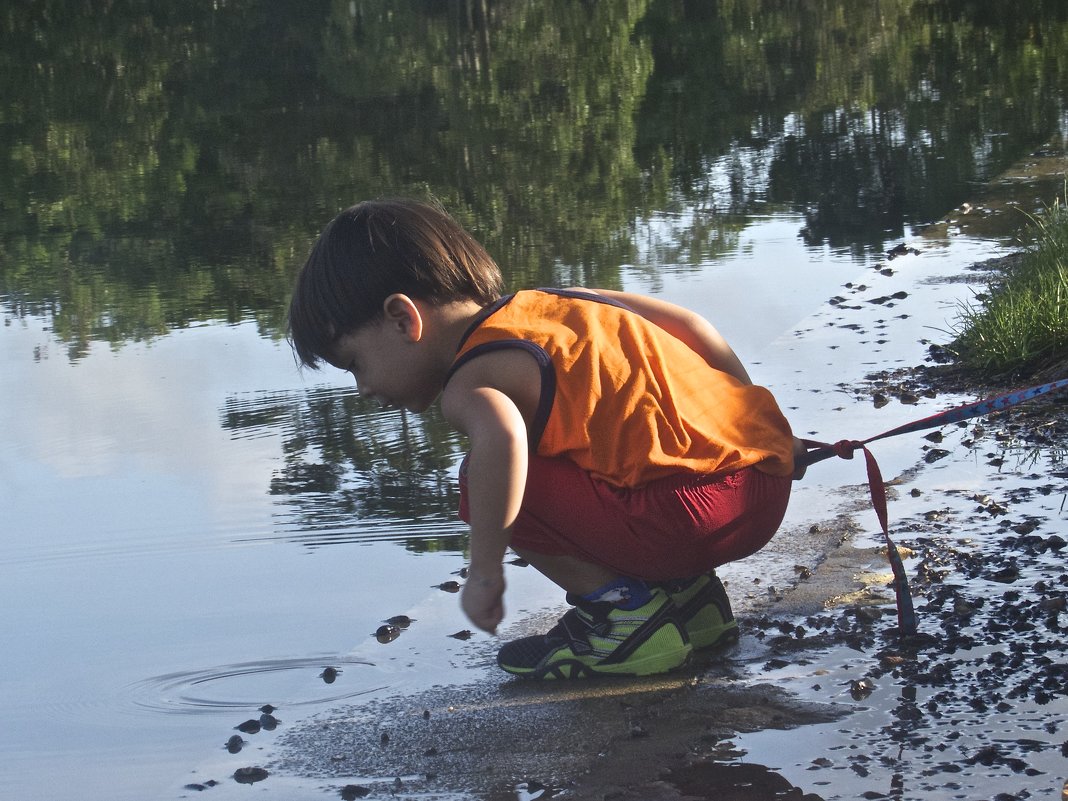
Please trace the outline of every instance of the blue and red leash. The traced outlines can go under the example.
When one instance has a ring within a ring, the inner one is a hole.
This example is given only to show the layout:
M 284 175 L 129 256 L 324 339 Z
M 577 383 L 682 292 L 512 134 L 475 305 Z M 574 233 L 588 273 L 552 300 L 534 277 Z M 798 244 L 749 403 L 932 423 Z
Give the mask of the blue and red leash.
M 1009 408 L 1045 394 L 1068 388 L 1068 378 L 1066 378 L 952 408 L 895 428 L 864 440 L 842 440 L 832 444 L 803 439 L 807 452 L 797 460 L 800 465 L 807 466 L 834 456 L 850 460 L 858 449 L 864 451 L 870 493 L 873 506 L 880 521 L 894 578 L 893 584 L 897 602 L 899 632 L 906 635 L 916 634 L 917 622 L 903 562 L 889 534 L 885 486 L 876 460 L 867 447 L 868 443 L 893 436 L 938 427 Z

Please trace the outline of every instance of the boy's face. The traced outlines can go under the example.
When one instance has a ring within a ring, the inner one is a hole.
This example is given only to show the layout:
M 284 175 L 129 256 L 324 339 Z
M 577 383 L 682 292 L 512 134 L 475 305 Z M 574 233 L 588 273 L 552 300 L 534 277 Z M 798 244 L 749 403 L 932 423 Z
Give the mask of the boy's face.
M 402 408 L 415 412 L 423 412 L 434 402 L 441 389 L 440 383 L 433 380 L 429 365 L 424 365 L 426 348 L 419 347 L 421 338 L 413 337 L 411 327 L 388 317 L 386 319 L 370 323 L 338 339 L 328 361 L 336 367 L 352 373 L 361 396 L 376 400 L 383 409 Z

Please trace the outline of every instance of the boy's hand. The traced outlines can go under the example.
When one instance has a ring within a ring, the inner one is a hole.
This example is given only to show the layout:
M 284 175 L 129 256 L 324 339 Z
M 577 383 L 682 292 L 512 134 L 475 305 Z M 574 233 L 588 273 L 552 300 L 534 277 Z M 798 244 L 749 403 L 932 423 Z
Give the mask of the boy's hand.
M 496 627 L 504 617 L 503 597 L 505 585 L 503 575 L 489 576 L 481 574 L 470 574 L 461 594 L 461 607 L 470 620 L 476 627 L 492 634 L 496 634 Z

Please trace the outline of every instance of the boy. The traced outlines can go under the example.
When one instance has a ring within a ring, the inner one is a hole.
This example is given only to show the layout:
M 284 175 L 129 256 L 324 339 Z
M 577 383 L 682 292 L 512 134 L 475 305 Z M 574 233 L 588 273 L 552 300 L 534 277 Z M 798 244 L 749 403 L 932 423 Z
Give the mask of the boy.
M 290 307 L 290 339 L 300 363 L 316 369 L 322 361 L 353 374 L 362 395 L 419 413 L 440 397 L 444 417 L 470 440 L 470 450 L 461 468 L 461 517 L 470 525 L 470 565 L 460 604 L 474 625 L 493 634 L 504 616 L 502 559 L 508 546 L 565 591 L 572 608 L 549 633 L 509 642 L 500 649 L 497 663 L 509 673 L 542 679 L 602 674 L 649 675 L 683 665 L 692 651 L 734 639 L 738 631 L 715 566 L 749 555 L 765 545 L 782 521 L 790 492 L 795 439 L 768 390 L 752 385 L 743 366 L 716 330 L 698 315 L 654 298 L 606 290 L 529 290 L 502 297 L 502 274 L 482 246 L 439 208 L 405 200 L 364 202 L 344 211 L 326 227 L 298 277 Z

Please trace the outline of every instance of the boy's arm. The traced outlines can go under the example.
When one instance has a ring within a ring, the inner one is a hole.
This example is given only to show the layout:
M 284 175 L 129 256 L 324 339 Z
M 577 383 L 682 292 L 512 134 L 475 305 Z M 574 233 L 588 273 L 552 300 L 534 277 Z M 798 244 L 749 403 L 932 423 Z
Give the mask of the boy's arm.
M 467 495 L 470 529 L 470 561 L 468 577 L 461 599 L 461 606 L 474 625 L 493 634 L 504 615 L 503 603 L 504 582 L 502 561 L 511 537 L 511 528 L 520 510 L 526 480 L 528 447 L 526 424 L 516 404 L 500 390 L 478 383 L 476 370 L 462 369 L 453 377 L 442 396 L 442 410 L 447 420 L 470 439 L 467 473 Z
M 738 357 L 715 327 L 699 314 L 669 302 L 634 293 L 598 289 L 589 291 L 619 301 L 683 342 L 702 357 L 709 365 L 736 378 L 744 384 L 752 384 L 751 379 Z

